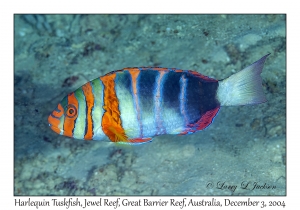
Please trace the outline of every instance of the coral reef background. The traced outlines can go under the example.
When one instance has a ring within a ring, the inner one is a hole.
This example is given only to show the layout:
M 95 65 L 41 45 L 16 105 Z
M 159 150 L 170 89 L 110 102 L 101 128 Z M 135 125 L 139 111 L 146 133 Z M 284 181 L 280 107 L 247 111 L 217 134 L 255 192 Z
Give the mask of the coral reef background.
M 286 195 L 286 15 L 280 15 L 46 15 L 20 15 L 14 15 L 14 195 Z M 136 66 L 159 66 L 195 70 L 205 75 L 218 79 L 223 79 L 251 64 L 267 53 L 272 53 L 267 59 L 262 75 L 264 88 L 268 102 L 260 105 L 235 107 L 222 107 L 212 125 L 205 130 L 192 135 L 180 136 L 168 135 L 157 137 L 150 143 L 137 146 L 121 146 L 108 142 L 91 141 L 87 142 L 60 136 L 51 131 L 47 123 L 48 115 L 65 95 L 91 80 L 113 70 Z

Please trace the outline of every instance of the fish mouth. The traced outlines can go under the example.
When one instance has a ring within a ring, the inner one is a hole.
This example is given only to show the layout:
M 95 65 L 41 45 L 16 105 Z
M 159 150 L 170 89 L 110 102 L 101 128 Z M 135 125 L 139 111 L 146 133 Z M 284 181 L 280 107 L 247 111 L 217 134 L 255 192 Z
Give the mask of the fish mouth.
M 58 104 L 57 108 L 54 110 L 52 112 L 49 116 L 48 118 L 48 122 L 50 127 L 55 133 L 59 134 L 63 134 L 64 131 L 59 128 L 60 123 L 64 114 L 64 110 L 61 105 L 62 104 Z
M 49 127 L 56 133 L 62 135 L 64 131 L 53 125 L 49 123 Z
M 60 122 L 60 119 L 59 119 L 54 116 L 52 115 L 54 114 L 50 114 L 48 118 L 49 127 L 56 133 L 62 135 L 64 131 L 59 128 L 58 126 Z

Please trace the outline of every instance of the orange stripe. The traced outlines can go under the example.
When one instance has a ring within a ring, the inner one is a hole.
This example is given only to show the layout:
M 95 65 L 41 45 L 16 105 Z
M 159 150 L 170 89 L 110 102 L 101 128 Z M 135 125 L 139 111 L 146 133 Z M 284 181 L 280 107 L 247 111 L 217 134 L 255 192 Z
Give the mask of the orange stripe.
M 74 128 L 75 124 L 75 121 L 77 117 L 78 113 L 78 111 L 77 111 L 76 115 L 72 117 L 68 117 L 68 115 L 65 115 L 64 128 L 64 135 L 66 136 L 73 137 L 73 133 L 72 132 Z M 78 102 L 73 92 L 68 95 L 68 105 L 72 105 L 78 110 Z
M 130 75 L 131 73 L 132 81 L 132 85 L 134 101 L 136 105 L 137 117 L 138 122 L 140 127 L 140 136 L 142 136 L 143 132 L 141 120 L 141 115 L 138 98 L 137 91 L 137 78 L 140 72 L 141 71 L 137 70 L 133 69 L 135 70 L 129 70 Z
M 87 112 L 86 115 L 87 126 L 86 133 L 84 137 L 85 140 L 92 140 L 93 136 L 93 128 L 92 113 L 92 109 L 94 105 L 94 96 L 92 92 L 92 87 L 90 83 L 91 82 L 89 82 L 82 86 L 82 89 L 86 99 Z
M 136 82 L 138 76 L 140 72 L 141 71 L 134 69 L 130 69 L 132 70 L 129 70 L 130 75 L 131 73 L 132 79 L 132 86 L 134 95 L 138 94 L 137 93 L 137 82 L 136 84 L 137 80 Z
M 57 108 L 59 111 L 54 110 L 52 113 L 52 115 L 58 118 L 60 118 L 64 113 L 63 107 L 62 107 L 60 103 L 59 103 L 57 107 Z
M 60 129 L 58 128 L 60 121 L 58 118 L 60 118 L 64 113 L 64 111 L 60 103 L 59 103 L 57 107 L 57 108 L 59 111 L 54 110 L 50 116 L 49 114 L 48 121 L 50 125 L 51 123 L 51 129 L 55 132 L 59 134 L 60 134 Z
M 123 128 L 121 124 L 120 114 L 119 107 L 119 103 L 115 90 L 115 85 L 114 80 L 116 76 L 115 72 L 114 74 L 109 74 L 104 76 L 100 78 L 104 86 L 104 104 L 103 108 L 105 111 L 102 118 L 102 128 L 104 133 L 108 136 L 111 141 L 116 142 L 122 140 L 124 141 L 128 139 Z M 120 139 L 120 137 L 124 137 L 124 139 Z

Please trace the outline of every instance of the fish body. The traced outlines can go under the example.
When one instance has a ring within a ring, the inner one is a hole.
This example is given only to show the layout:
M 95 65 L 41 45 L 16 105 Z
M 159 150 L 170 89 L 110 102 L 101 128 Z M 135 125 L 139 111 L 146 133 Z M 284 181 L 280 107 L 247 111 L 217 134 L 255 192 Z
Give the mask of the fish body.
M 262 103 L 266 101 L 262 87 L 260 74 L 268 54 L 248 67 L 224 80 L 216 80 L 203 75 L 195 71 L 172 68 L 150 67 L 132 67 L 114 71 L 91 81 L 64 97 L 48 118 L 50 128 L 56 133 L 77 139 L 92 140 L 101 140 L 108 139 L 113 142 L 132 144 L 138 144 L 151 141 L 154 136 L 166 134 L 177 134 L 181 135 L 190 134 L 202 130 L 211 124 L 221 106 L 241 105 Z

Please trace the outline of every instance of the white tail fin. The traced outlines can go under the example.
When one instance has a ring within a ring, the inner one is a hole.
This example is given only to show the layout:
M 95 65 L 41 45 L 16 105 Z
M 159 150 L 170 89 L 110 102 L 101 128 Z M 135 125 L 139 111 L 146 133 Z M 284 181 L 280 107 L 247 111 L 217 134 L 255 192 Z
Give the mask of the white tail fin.
M 219 81 L 219 86 L 217 92 L 217 98 L 222 106 L 244 105 L 251 104 L 256 104 L 266 102 L 265 96 L 263 92 L 262 84 L 262 80 L 260 75 L 262 71 L 264 63 L 266 59 L 270 54 L 267 54 L 257 61 L 239 72 L 230 76 L 229 78 Z

